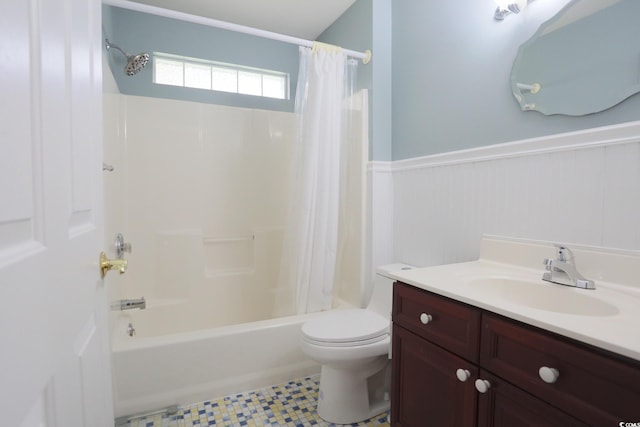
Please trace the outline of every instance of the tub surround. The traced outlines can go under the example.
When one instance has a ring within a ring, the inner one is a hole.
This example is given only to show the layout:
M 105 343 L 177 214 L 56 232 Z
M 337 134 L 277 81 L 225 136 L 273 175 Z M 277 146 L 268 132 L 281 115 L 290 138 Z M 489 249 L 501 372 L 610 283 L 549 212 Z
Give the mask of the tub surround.
M 135 249 L 128 255 L 129 269 L 113 287 L 113 299 L 145 297 L 149 300 L 186 298 L 210 301 L 209 309 L 234 322 L 268 319 L 273 315 L 272 299 L 278 275 L 279 255 L 286 214 L 288 179 L 288 163 L 293 145 L 295 119 L 291 113 L 246 109 L 161 99 L 111 94 L 104 97 L 105 147 L 104 161 L 116 169 L 105 177 L 107 241 L 112 241 L 114 233 L 121 232 Z M 248 308 L 249 318 L 233 312 L 232 308 L 240 301 Z
M 637 267 L 640 263 L 640 252 L 628 251 L 573 245 L 569 245 L 574 254 L 578 271 L 587 278 L 595 281 L 596 290 L 579 289 L 541 281 L 544 270 L 543 263 L 544 258 L 555 258 L 557 249 L 552 243 L 484 236 L 482 240 L 480 257 L 477 261 L 422 268 L 391 273 L 394 279 L 431 292 L 487 310 L 521 322 L 531 325 L 640 361 L 640 335 L 628 332 L 640 324 L 640 272 Z M 518 297 L 518 292 L 527 292 L 527 288 L 521 288 L 523 283 L 536 289 L 536 294 L 523 299 Z M 502 282 L 503 289 L 491 288 L 491 282 L 508 281 L 521 289 L 511 290 Z M 550 299 L 543 301 L 547 291 Z
M 293 317 L 292 290 L 278 285 L 282 242 L 287 216 L 290 161 L 295 144 L 295 114 L 116 94 L 104 94 L 104 161 L 115 168 L 105 176 L 106 239 L 111 242 L 115 233 L 122 233 L 135 249 L 127 257 L 130 268 L 109 287 L 110 301 L 146 297 L 146 310 L 111 311 L 113 363 L 116 415 L 121 416 L 256 388 L 319 372 L 320 367 L 301 352 L 298 342 L 300 328 L 309 315 Z M 360 305 L 364 288 L 364 247 L 366 240 L 364 218 L 367 147 L 367 122 L 355 114 L 349 147 L 349 185 L 343 197 L 351 202 L 340 219 L 344 231 L 334 294 L 334 307 Z M 359 103 L 366 105 L 365 92 L 359 92 Z M 130 322 L 135 331 L 133 338 L 126 334 Z M 358 110 L 366 117 L 365 109 Z
M 145 297 L 149 300 L 189 298 L 209 302 L 211 310 L 231 324 L 294 314 L 291 291 L 278 283 L 283 238 L 288 214 L 291 160 L 295 146 L 296 115 L 289 113 L 114 94 L 105 94 L 104 99 L 104 161 L 115 168 L 105 176 L 106 241 L 112 241 L 115 233 L 122 233 L 135 249 L 128 258 L 130 269 L 110 289 L 110 300 Z M 349 185 L 344 195 L 350 202 L 340 220 L 341 236 L 339 272 L 335 287 L 337 297 L 359 306 L 366 282 L 364 275 L 366 224 L 363 220 L 366 207 L 366 121 L 355 117 L 348 147 Z M 365 92 L 359 92 L 355 105 L 366 104 Z M 241 311 L 237 307 L 251 307 Z

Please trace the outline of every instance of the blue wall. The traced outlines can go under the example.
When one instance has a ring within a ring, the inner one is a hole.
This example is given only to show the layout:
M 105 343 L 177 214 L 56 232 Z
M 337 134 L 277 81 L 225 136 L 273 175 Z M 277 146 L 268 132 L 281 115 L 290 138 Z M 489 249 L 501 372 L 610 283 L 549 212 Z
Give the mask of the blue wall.
M 113 12 L 114 8 L 105 6 L 102 6 L 102 33 L 103 39 L 110 37 L 113 32 Z
M 103 31 L 112 43 L 133 54 L 145 51 L 151 53 L 155 51 L 279 71 L 290 74 L 290 100 L 281 100 L 198 89 L 157 85 L 152 82 L 153 74 L 151 64 L 135 76 L 126 76 L 123 71 L 126 61 L 123 55 L 115 51 L 109 54 L 109 62 L 121 93 L 126 94 L 220 104 L 242 107 L 268 109 L 284 111 L 293 111 L 298 70 L 298 47 L 294 45 L 215 28 L 108 6 L 103 6 Z
M 370 65 L 359 65 L 359 86 L 370 89 L 370 157 L 374 160 L 397 160 L 633 121 L 640 119 L 640 96 L 634 96 L 620 104 L 603 112 L 580 117 L 545 116 L 537 112 L 522 112 L 512 94 L 509 82 L 512 64 L 520 45 L 531 37 L 540 25 L 567 4 L 569 0 L 533 1 L 522 14 L 509 16 L 502 22 L 493 20 L 494 0 L 459 0 L 455 2 L 414 0 L 358 0 L 345 14 L 320 36 L 319 40 L 357 50 L 373 49 L 373 59 Z M 122 72 L 124 57 L 114 53 L 108 55 L 121 92 L 134 95 L 153 96 L 247 107 L 292 111 L 297 78 L 298 50 L 296 46 L 250 36 L 109 7 L 104 7 L 105 31 L 114 43 L 131 52 L 158 51 L 283 71 L 291 75 L 291 100 L 283 101 L 158 85 L 153 85 L 150 67 L 134 77 L 126 77 Z
M 393 105 L 392 90 L 392 72 L 393 68 L 392 55 L 392 0 L 373 0 L 373 43 L 375 59 L 373 63 L 373 101 L 374 107 L 371 116 L 374 128 L 373 160 L 392 160 L 392 109 Z
M 339 19 L 319 36 L 318 40 L 323 42 L 341 46 L 347 49 L 363 52 L 368 49 L 373 50 L 372 35 L 372 17 L 373 9 L 371 0 L 357 0 Z M 373 60 L 368 64 L 364 64 L 359 59 L 358 66 L 357 85 L 358 89 L 365 89 L 369 90 L 369 107 L 370 117 L 374 107 L 372 94 L 373 84 Z M 370 119 L 369 126 L 369 156 L 373 152 L 374 130 L 372 121 Z
M 360 63 L 358 73 L 359 87 L 369 89 L 369 124 L 370 140 L 369 157 L 373 160 L 392 160 L 391 142 L 392 130 L 391 119 L 392 115 L 391 70 L 392 66 L 391 49 L 391 0 L 357 0 L 352 7 L 348 10 L 330 27 L 320 36 L 319 40 L 359 51 L 370 49 L 373 53 L 371 62 L 366 65 Z
M 222 30 L 136 12 L 106 5 L 103 9 L 103 34 L 115 44 L 132 53 L 156 51 L 289 72 L 291 80 L 291 96 L 289 102 L 187 88 L 182 88 L 152 84 L 152 67 L 148 66 L 134 77 L 125 76 L 122 70 L 125 64 L 124 57 L 116 52 L 109 54 L 109 64 L 121 92 L 127 94 L 221 104 L 251 108 L 258 108 L 293 111 L 299 59 L 297 46 Z M 360 63 L 358 71 L 358 87 L 369 89 L 370 115 L 370 157 L 376 159 L 391 160 L 391 60 L 390 37 L 391 31 L 390 0 L 357 0 L 334 24 L 318 37 L 319 41 L 339 45 L 351 50 L 362 51 L 371 49 L 375 52 L 373 61 L 367 65 Z M 378 84 L 383 89 L 374 91 L 374 70 L 384 70 L 376 73 Z M 374 31 L 376 14 L 383 27 Z M 384 10 L 373 11 L 376 3 L 385 4 Z M 383 45 L 374 46 L 376 35 Z
M 357 0 L 339 19 L 318 37 L 318 41 L 337 45 L 349 49 L 362 52 L 372 48 L 372 4 L 371 0 Z M 358 88 L 371 89 L 372 83 L 372 67 L 359 61 L 358 70 Z
M 535 33 L 540 24 L 560 10 L 568 1 L 533 1 L 522 14 L 509 16 L 502 22 L 493 20 L 494 0 L 458 0 L 454 2 L 414 0 L 393 1 L 393 42 L 393 159 L 395 160 L 451 151 L 638 120 L 640 116 L 640 96 L 636 96 L 606 111 L 581 117 L 545 116 L 537 112 L 522 112 L 509 87 L 511 67 L 519 46 Z
M 335 22 L 318 37 L 319 41 L 332 44 L 360 52 L 371 49 L 371 17 L 372 13 L 371 0 L 358 0 Z M 371 66 L 365 65 L 359 59 L 358 68 L 358 89 L 371 89 Z

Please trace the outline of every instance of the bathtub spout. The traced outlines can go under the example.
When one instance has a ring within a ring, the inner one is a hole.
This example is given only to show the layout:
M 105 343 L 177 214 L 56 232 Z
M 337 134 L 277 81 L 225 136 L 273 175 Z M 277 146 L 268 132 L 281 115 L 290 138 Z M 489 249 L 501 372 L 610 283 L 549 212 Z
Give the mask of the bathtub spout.
M 138 299 L 125 299 L 117 301 L 111 305 L 112 310 L 126 310 L 139 308 L 140 309 L 146 309 L 146 300 L 142 297 Z

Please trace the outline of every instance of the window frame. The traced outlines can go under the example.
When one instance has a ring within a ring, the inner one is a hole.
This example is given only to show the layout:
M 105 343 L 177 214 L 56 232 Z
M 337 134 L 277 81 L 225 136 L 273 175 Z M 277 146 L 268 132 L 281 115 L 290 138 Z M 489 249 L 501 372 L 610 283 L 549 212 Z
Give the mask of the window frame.
M 290 77 L 289 73 L 240 65 L 202 59 L 158 52 L 153 52 L 153 73 L 152 80 L 154 84 L 205 90 L 241 95 L 256 96 L 270 99 L 283 100 L 290 100 Z M 186 76 L 187 65 L 194 65 L 194 68 L 198 68 L 209 67 L 209 77 L 208 88 L 203 85 L 187 85 Z M 158 74 L 159 71 L 157 65 L 164 63 L 168 65 L 173 62 L 178 69 L 177 63 L 182 65 L 182 76 L 181 83 L 175 75 L 172 83 L 169 75 L 164 77 Z M 225 89 L 214 81 L 215 75 L 215 70 L 230 70 L 235 72 L 235 89 L 232 84 Z M 241 73 L 248 75 L 260 75 L 259 92 L 255 88 L 251 90 L 241 87 Z M 271 88 L 267 90 L 268 95 L 265 95 L 265 77 L 273 81 L 280 81 L 282 86 L 282 97 L 278 96 L 273 96 Z

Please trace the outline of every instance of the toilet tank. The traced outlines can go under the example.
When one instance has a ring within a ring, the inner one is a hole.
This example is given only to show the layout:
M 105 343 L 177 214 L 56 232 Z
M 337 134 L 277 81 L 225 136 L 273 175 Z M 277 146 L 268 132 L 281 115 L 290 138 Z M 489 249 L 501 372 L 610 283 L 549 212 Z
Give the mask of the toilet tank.
M 377 268 L 374 278 L 373 289 L 372 294 L 367 309 L 375 312 L 387 318 L 391 318 L 392 302 L 393 284 L 395 280 L 389 277 L 389 273 L 416 268 L 407 264 L 397 263 L 394 264 L 384 265 Z

